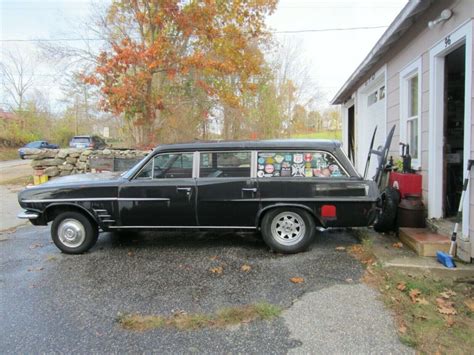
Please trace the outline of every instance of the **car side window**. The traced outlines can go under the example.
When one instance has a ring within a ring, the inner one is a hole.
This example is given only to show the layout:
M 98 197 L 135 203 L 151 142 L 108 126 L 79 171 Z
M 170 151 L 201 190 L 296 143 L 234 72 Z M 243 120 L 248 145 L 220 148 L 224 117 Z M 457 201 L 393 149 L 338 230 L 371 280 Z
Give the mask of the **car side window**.
M 219 177 L 217 178 L 234 177 L 250 177 L 251 153 L 246 151 L 242 151 L 238 152 L 206 152 L 200 153 L 200 164 L 199 177 L 204 178 Z
M 261 178 L 274 177 L 304 177 L 308 178 L 313 177 L 329 178 L 346 177 L 347 174 L 333 155 L 327 152 L 318 152 L 314 151 L 310 152 L 259 152 L 257 159 L 257 177 Z
M 177 154 L 171 153 L 160 154 L 151 159 L 147 164 L 138 174 L 135 179 L 145 180 L 150 179 L 159 179 L 182 178 L 192 178 L 193 157 L 193 153 L 179 153 Z

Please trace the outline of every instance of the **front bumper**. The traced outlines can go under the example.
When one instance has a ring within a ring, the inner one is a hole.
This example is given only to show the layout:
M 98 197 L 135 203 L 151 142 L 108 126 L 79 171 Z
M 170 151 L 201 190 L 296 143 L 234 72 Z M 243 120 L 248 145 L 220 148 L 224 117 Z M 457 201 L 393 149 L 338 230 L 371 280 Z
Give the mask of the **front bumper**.
M 39 217 L 39 213 L 28 211 L 25 210 L 17 215 L 17 218 L 22 219 L 26 219 L 33 220 L 38 218 Z

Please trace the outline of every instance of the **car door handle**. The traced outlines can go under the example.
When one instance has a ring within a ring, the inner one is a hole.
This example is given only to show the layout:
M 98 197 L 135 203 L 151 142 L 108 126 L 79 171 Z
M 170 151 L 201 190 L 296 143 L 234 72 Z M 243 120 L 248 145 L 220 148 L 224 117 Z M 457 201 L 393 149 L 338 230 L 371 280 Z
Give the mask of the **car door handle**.
M 177 191 L 179 192 L 183 192 L 190 193 L 192 189 L 191 187 L 177 187 Z
M 257 188 L 242 188 L 242 191 L 247 192 L 251 192 L 255 193 L 257 192 Z

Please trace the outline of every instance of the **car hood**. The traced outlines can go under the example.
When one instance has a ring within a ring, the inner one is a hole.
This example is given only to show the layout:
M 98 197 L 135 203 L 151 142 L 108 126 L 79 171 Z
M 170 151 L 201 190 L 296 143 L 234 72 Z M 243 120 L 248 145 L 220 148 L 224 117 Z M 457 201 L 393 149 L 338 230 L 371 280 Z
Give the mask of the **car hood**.
M 49 187 L 61 185 L 77 185 L 89 184 L 94 184 L 104 182 L 109 182 L 118 181 L 116 182 L 122 181 L 121 172 L 105 172 L 103 173 L 94 173 L 78 174 L 72 175 L 56 178 L 45 183 L 40 186 L 45 187 Z

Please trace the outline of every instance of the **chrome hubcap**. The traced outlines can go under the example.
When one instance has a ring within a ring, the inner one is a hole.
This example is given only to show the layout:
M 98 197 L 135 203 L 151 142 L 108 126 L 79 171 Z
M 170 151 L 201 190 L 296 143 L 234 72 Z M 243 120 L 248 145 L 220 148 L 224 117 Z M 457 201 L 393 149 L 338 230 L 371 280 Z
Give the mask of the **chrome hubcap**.
M 280 244 L 289 245 L 294 245 L 301 241 L 305 234 L 305 225 L 304 221 L 301 216 L 295 213 L 291 212 L 283 212 L 275 216 L 271 224 L 271 232 L 273 236 Z
M 61 243 L 67 247 L 71 248 L 75 248 L 80 246 L 84 242 L 85 238 L 85 229 L 81 222 L 75 219 L 64 219 L 60 224 L 58 228 L 58 236 Z

